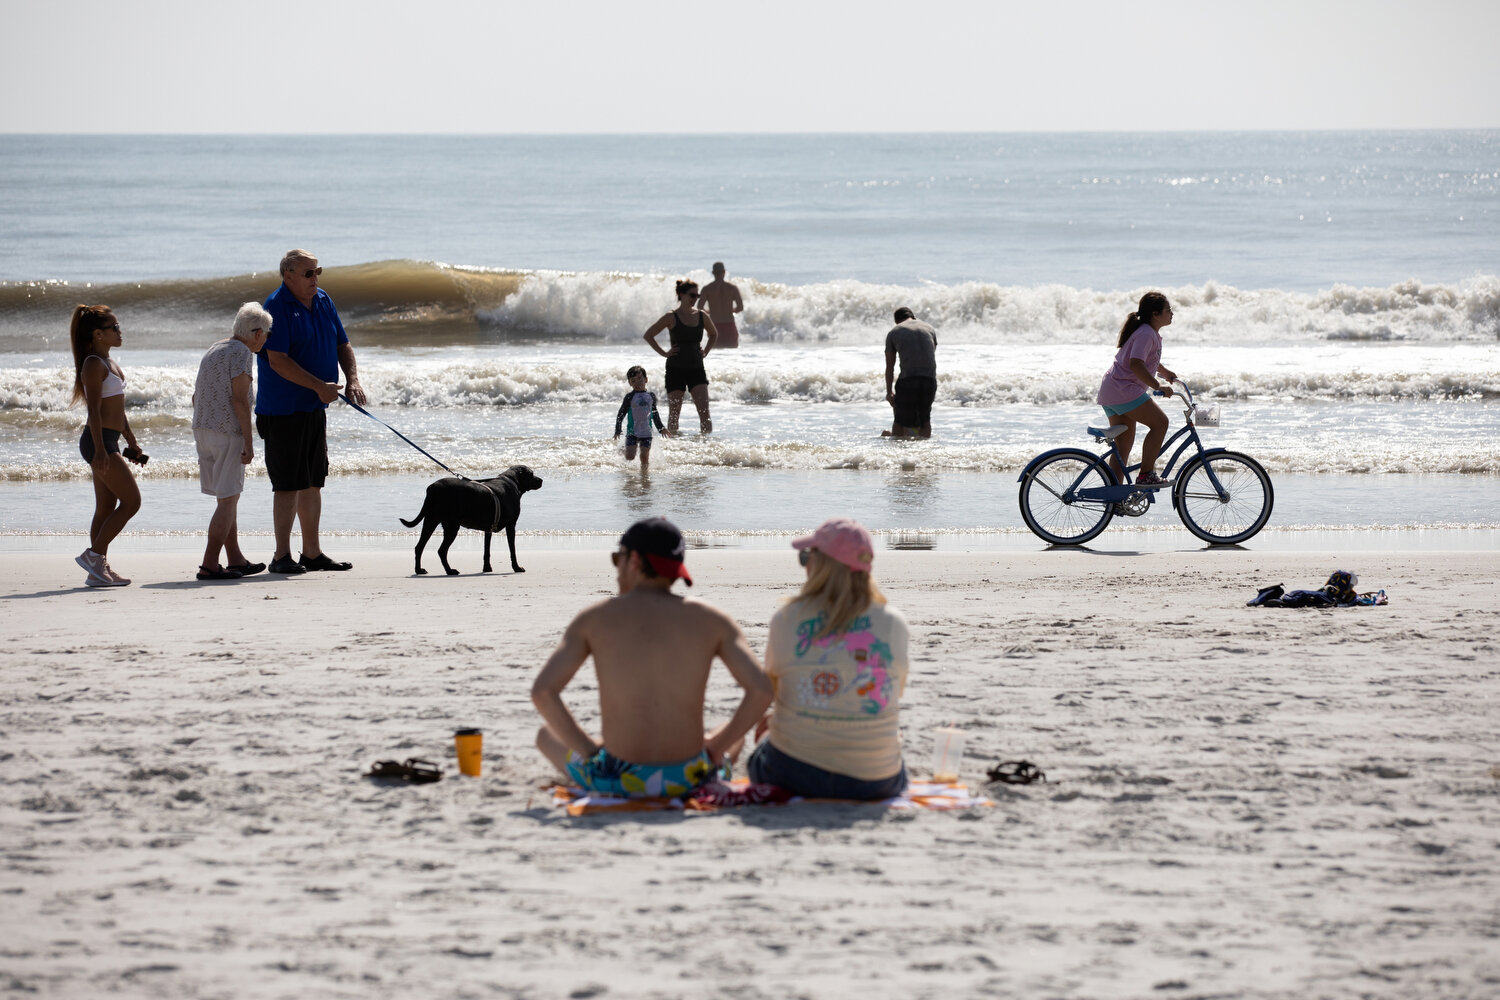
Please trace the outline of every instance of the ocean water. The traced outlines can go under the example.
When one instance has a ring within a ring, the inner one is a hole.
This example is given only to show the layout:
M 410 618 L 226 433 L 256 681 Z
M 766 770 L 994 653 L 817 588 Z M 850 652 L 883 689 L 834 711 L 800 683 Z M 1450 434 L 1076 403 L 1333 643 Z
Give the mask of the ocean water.
M 612 533 L 635 516 L 665 511 L 702 537 L 742 538 L 803 529 L 832 513 L 851 513 L 893 538 L 1022 535 L 1014 479 L 1032 454 L 1085 441 L 1084 426 L 1105 421 L 1092 400 L 1122 319 L 1145 289 L 1165 290 L 1177 309 L 1162 358 L 1225 416 L 1205 440 L 1259 458 L 1278 484 L 1268 539 L 1314 529 L 1352 532 L 1500 527 L 1500 132 L 1350 133 L 1291 134 L 635 137 L 0 137 L 0 504 L 0 534 L 83 533 L 92 503 L 76 445 L 82 414 L 69 406 L 68 312 L 77 301 L 110 303 L 122 321 L 131 424 L 152 456 L 139 532 L 198 533 L 210 502 L 197 493 L 189 407 L 198 356 L 226 331 L 237 304 L 274 290 L 276 259 L 291 245 L 315 250 L 355 346 L 371 409 L 459 471 L 476 476 L 525 462 L 549 480 L 522 517 L 522 530 L 553 535 Z M 625 464 L 610 433 L 629 364 L 644 363 L 661 393 L 660 363 L 639 337 L 671 304 L 674 277 L 705 279 L 718 258 L 745 294 L 740 346 L 707 359 L 716 434 L 699 438 L 688 406 L 683 437 L 657 443 L 649 482 Z M 380 426 L 339 405 L 329 422 L 334 475 L 324 524 L 336 532 L 385 533 L 419 507 L 422 482 L 443 473 Z M 883 337 L 901 303 L 938 328 L 940 380 L 931 442 L 884 442 Z M 269 531 L 269 489 L 256 463 L 243 505 L 242 528 Z M 1169 509 L 1105 532 L 1181 531 Z

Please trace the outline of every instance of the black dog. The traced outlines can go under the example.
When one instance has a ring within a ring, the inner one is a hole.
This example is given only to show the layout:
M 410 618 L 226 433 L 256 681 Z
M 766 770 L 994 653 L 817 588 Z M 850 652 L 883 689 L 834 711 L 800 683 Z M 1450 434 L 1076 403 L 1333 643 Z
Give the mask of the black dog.
M 424 526 L 415 549 L 417 575 L 427 574 L 421 565 L 422 552 L 438 523 L 442 524 L 444 534 L 438 553 L 447 575 L 456 575 L 460 572 L 448 564 L 447 553 L 460 527 L 483 531 L 485 536 L 483 572 L 491 572 L 491 534 L 504 527 L 509 545 L 513 572 L 526 572 L 516 561 L 515 534 L 522 496 L 525 492 L 540 489 L 544 482 L 526 466 L 517 464 L 493 479 L 475 481 L 456 478 L 442 478 L 428 487 L 422 509 L 412 520 L 399 519 L 406 527 L 415 527 L 420 520 Z

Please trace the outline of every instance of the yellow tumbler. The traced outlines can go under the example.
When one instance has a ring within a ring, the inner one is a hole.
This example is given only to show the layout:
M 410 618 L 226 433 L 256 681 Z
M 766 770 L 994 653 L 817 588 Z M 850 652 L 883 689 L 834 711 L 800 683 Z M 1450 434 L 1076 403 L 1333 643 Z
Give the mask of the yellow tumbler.
M 458 764 L 461 774 L 469 776 L 480 776 L 482 771 L 482 730 L 475 728 L 466 728 L 455 731 L 454 739 Z

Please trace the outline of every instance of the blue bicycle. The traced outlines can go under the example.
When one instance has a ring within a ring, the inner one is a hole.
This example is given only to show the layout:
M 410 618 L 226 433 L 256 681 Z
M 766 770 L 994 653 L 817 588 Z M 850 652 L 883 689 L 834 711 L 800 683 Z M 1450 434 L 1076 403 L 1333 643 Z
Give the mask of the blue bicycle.
M 1238 544 L 1252 537 L 1264 527 L 1272 512 L 1274 494 L 1270 477 L 1255 459 L 1220 448 L 1204 449 L 1196 427 L 1218 427 L 1218 407 L 1196 406 L 1191 390 L 1179 380 L 1186 423 L 1165 442 L 1160 454 L 1170 456 L 1160 475 L 1171 482 L 1157 488 L 1134 485 L 1130 475 L 1141 467 L 1127 465 L 1114 440 L 1126 427 L 1088 428 L 1089 435 L 1109 445 L 1109 453 L 1099 455 L 1080 449 L 1056 449 L 1033 458 L 1019 478 L 1019 508 L 1026 525 L 1038 536 L 1052 545 L 1081 545 L 1100 534 L 1116 515 L 1137 517 L 1146 513 L 1156 501 L 1158 490 L 1171 489 L 1171 503 L 1189 532 L 1211 544 Z M 1106 460 L 1112 455 L 1126 471 L 1121 484 Z M 1175 478 L 1172 471 L 1186 454 L 1184 463 Z

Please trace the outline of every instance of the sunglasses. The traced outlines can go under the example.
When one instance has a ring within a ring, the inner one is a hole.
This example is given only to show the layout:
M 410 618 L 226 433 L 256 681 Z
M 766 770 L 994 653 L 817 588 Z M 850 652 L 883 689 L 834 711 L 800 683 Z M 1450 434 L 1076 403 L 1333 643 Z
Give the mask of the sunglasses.
M 100 327 L 101 330 L 113 330 L 117 332 L 121 332 L 121 326 L 117 321 L 116 323 Z
M 618 567 L 622 559 L 628 554 L 627 550 L 620 549 L 612 552 L 610 555 L 612 565 Z
M 696 289 L 691 290 L 686 290 L 679 293 L 679 298 L 696 298 L 699 293 Z
M 320 267 L 308 269 L 304 271 L 302 271 L 300 276 L 305 279 L 311 279 L 322 274 L 324 268 Z
M 800 566 L 805 567 L 809 564 L 813 549 L 803 549 L 798 551 L 798 561 Z

